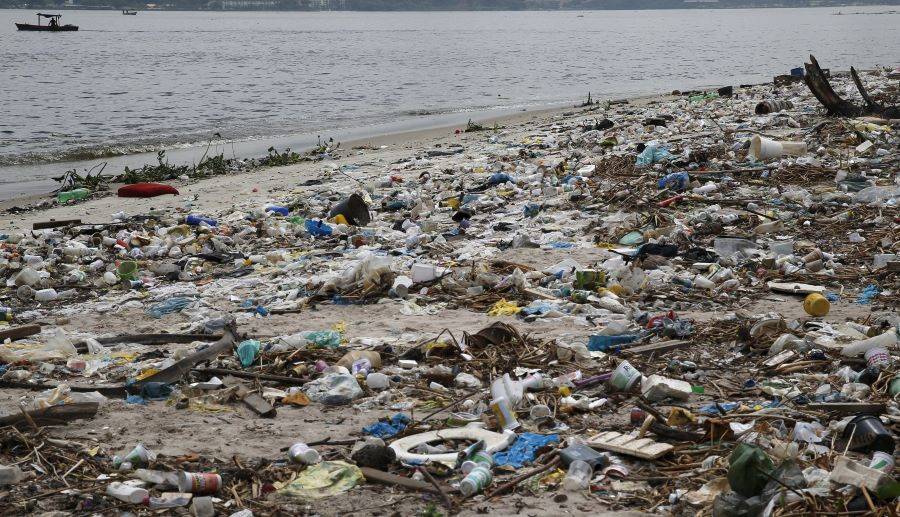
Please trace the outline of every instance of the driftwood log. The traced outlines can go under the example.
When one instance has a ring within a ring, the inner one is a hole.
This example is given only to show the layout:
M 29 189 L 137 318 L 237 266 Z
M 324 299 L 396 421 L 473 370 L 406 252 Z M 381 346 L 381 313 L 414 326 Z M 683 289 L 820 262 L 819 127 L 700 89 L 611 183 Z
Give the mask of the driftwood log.
M 853 103 L 840 97 L 834 90 L 814 56 L 810 55 L 810 63 L 805 64 L 806 73 L 804 77 L 805 82 L 813 94 L 826 109 L 829 115 L 836 116 L 855 117 L 865 115 L 875 115 L 885 118 L 900 118 L 900 106 L 884 106 L 874 101 L 868 93 L 861 81 L 855 68 L 851 67 L 851 76 L 862 98 L 866 102 L 866 107 L 860 107 Z

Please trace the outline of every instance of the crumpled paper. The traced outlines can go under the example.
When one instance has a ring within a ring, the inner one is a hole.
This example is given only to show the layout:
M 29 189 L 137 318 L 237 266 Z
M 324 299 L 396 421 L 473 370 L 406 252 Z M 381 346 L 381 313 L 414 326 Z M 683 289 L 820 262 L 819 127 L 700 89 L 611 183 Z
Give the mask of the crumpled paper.
M 348 491 L 358 484 L 364 481 L 362 471 L 356 466 L 343 461 L 326 461 L 308 467 L 295 479 L 277 491 L 278 496 L 296 499 L 305 501 L 319 499 L 334 496 Z

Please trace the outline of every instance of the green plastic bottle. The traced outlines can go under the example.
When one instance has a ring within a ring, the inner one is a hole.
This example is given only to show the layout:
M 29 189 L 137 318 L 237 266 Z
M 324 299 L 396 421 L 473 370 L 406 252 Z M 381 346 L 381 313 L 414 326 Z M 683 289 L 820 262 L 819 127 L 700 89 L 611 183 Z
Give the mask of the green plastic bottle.
M 65 203 L 71 200 L 81 200 L 87 198 L 91 194 L 90 190 L 83 188 L 75 189 L 58 193 L 58 201 L 61 203 Z

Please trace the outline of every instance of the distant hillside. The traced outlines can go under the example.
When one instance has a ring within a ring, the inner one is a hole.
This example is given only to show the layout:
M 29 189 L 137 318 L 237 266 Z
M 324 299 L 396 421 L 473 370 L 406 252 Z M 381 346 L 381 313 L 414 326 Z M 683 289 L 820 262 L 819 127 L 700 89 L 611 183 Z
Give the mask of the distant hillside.
M 425 11 L 448 10 L 594 10 L 617 9 L 679 9 L 769 7 L 803 7 L 869 5 L 900 5 L 900 0 L 864 1 L 830 0 L 160 0 L 149 3 L 145 0 L 0 0 L 0 8 L 53 8 L 57 9 L 100 8 L 119 9 L 124 7 L 141 8 L 146 6 L 158 9 L 199 10 L 349 10 L 372 11 Z

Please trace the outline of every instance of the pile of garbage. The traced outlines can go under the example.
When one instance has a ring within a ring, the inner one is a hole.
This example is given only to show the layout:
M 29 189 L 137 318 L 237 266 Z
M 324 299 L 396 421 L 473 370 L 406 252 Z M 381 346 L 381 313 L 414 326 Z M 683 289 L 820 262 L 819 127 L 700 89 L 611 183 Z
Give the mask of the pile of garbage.
M 476 130 L 388 165 L 365 161 L 365 152 L 317 164 L 322 176 L 263 206 L 234 206 L 216 213 L 161 211 L 116 214 L 109 222 L 50 221 L 0 236 L 0 268 L 6 281 L 0 312 L 0 384 L 15 403 L 0 420 L 0 507 L 17 514 L 49 512 L 148 514 L 180 507 L 198 516 L 333 513 L 340 500 L 366 489 L 354 512 L 488 513 L 513 496 L 527 506 L 546 498 L 587 511 L 636 510 L 657 514 L 776 515 L 895 512 L 900 486 L 893 474 L 900 409 L 900 119 L 879 117 L 900 97 L 900 84 L 883 69 L 863 73 L 869 113 L 836 117 L 801 71 L 770 84 L 685 93 L 643 103 L 601 102 L 556 115 L 547 124 Z M 296 436 L 291 446 L 273 445 L 268 457 L 245 457 L 241 444 L 260 437 L 228 436 L 232 457 L 157 454 L 149 443 L 134 443 L 123 451 L 65 433 L 125 408 L 151 413 L 162 408 L 247 419 L 324 418 L 315 435 Z M 392 318 L 435 322 L 436 332 L 412 323 L 401 333 L 350 332 L 344 319 L 378 310 Z M 848 74 L 831 73 L 828 85 L 849 96 L 856 88 Z M 114 330 L 102 322 L 121 313 L 135 319 L 135 328 Z M 349 414 L 367 422 L 349 432 L 339 424 Z M 331 315 L 330 325 L 310 326 L 323 311 Z M 478 324 L 455 325 L 461 311 Z

